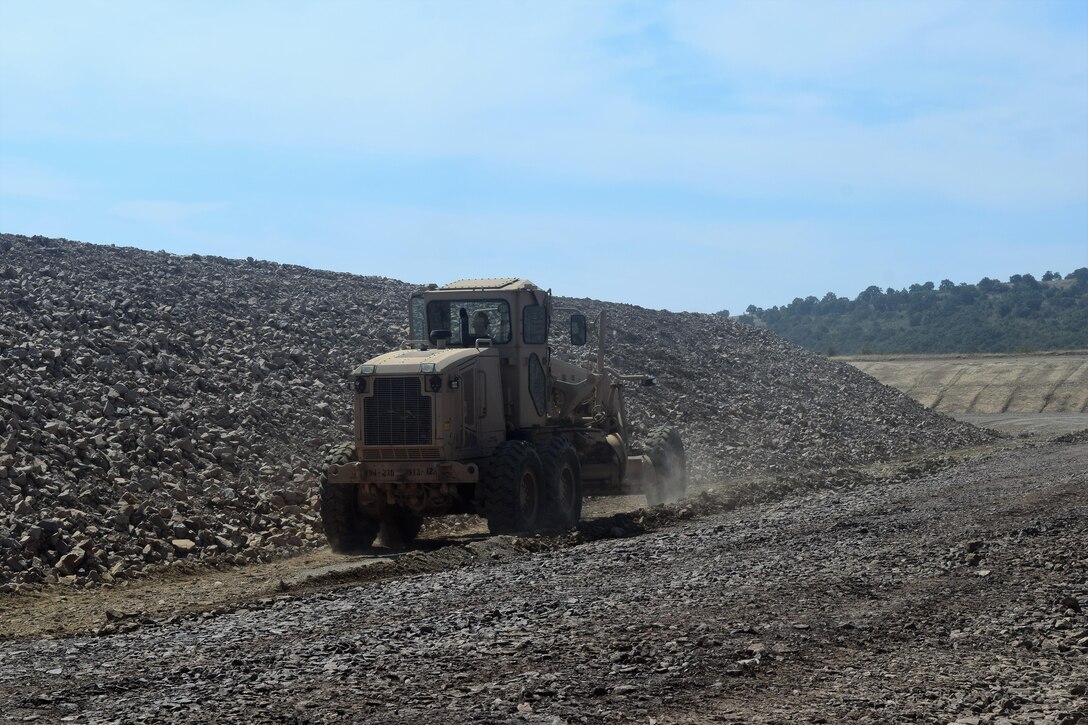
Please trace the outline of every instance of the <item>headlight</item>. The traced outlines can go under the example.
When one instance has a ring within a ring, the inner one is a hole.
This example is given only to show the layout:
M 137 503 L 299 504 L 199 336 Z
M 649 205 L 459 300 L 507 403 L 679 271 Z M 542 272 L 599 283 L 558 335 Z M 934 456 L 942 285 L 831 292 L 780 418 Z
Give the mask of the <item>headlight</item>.
M 375 365 L 371 364 L 361 364 L 353 371 L 353 375 L 357 376 L 366 375 L 371 375 L 375 373 Z
M 420 368 L 420 373 L 432 373 L 436 372 L 436 363 L 421 363 Z

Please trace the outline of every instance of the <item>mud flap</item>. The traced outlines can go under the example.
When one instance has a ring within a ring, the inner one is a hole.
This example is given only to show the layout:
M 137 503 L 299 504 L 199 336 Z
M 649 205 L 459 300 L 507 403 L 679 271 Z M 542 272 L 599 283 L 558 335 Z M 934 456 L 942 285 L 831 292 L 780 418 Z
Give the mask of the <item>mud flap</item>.
M 627 461 L 626 474 L 623 484 L 624 493 L 635 494 L 641 494 L 657 485 L 658 481 L 652 460 L 646 454 L 636 456 L 628 456 Z

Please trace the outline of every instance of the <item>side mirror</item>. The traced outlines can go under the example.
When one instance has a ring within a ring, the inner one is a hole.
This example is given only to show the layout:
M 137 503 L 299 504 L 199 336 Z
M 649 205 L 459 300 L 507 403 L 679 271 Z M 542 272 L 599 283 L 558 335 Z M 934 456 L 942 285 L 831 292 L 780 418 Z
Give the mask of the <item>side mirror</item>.
M 585 315 L 580 313 L 571 314 L 570 321 L 570 340 L 572 345 L 578 346 L 582 346 L 586 344 L 587 336 L 587 324 Z
M 449 330 L 432 330 L 429 337 L 432 343 L 439 349 L 445 349 L 447 342 L 452 336 L 452 332 Z

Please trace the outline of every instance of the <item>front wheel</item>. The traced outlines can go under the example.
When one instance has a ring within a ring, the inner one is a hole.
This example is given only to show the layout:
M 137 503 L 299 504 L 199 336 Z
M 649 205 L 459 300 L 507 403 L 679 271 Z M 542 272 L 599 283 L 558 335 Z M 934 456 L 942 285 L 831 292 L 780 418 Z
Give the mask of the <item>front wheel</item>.
M 544 477 L 544 490 L 546 497 L 544 524 L 548 526 L 564 528 L 576 525 L 580 519 L 582 506 L 582 481 L 581 468 L 577 453 L 569 441 L 560 437 L 553 437 L 541 446 L 539 451 Z
M 367 549 L 372 545 L 379 531 L 379 522 L 366 516 L 359 510 L 356 485 L 330 483 L 328 479 L 329 466 L 347 464 L 355 459 L 355 444 L 346 444 L 333 450 L 326 459 L 320 480 L 321 515 L 323 528 L 330 547 L 335 553 L 356 553 Z
M 544 505 L 543 484 L 544 477 L 540 458 L 531 445 L 523 441 L 507 441 L 500 445 L 493 453 L 487 465 L 483 484 L 484 490 L 483 507 L 490 534 L 502 534 L 532 531 L 540 525 Z

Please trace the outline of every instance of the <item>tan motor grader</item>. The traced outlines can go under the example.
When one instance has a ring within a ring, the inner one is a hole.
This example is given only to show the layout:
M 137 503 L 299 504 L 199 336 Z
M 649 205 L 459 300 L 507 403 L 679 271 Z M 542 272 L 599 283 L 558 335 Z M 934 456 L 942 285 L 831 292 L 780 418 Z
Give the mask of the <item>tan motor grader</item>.
M 326 462 L 321 483 L 322 522 L 331 548 L 344 553 L 370 547 L 383 526 L 383 536 L 408 543 L 417 535 L 424 516 L 474 512 L 486 518 L 491 533 L 511 533 L 572 526 L 580 519 L 583 495 L 622 495 L 644 493 L 651 505 L 681 497 L 686 489 L 686 453 L 675 428 L 654 429 L 638 447 L 634 447 L 624 405 L 625 383 L 654 384 L 646 375 L 620 375 L 604 366 L 605 312 L 596 320 L 599 344 L 593 371 L 555 358 L 548 343 L 553 322 L 560 314 L 572 345 L 586 345 L 587 317 L 576 310 L 553 307 L 551 294 L 526 280 L 509 278 L 464 280 L 415 292 L 409 298 L 410 340 L 399 350 L 380 355 L 354 369 L 354 441 L 334 451 Z

